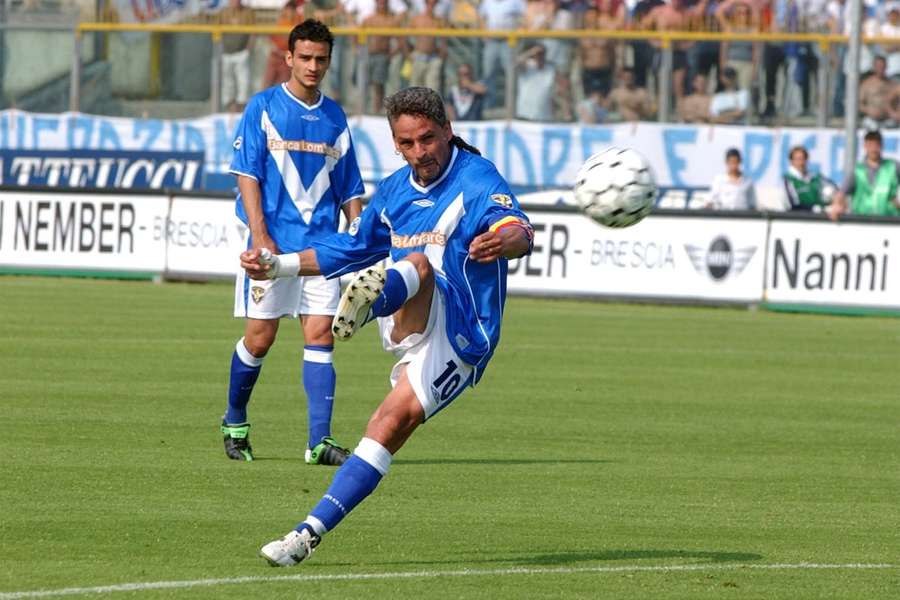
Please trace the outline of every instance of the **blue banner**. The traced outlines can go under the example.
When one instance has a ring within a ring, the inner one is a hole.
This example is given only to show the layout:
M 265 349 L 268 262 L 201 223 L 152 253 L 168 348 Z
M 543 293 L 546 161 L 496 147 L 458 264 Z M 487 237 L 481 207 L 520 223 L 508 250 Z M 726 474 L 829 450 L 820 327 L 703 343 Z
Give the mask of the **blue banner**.
M 631 147 L 645 156 L 653 167 L 658 185 L 682 189 L 709 187 L 714 176 L 724 171 L 724 153 L 734 147 L 743 153 L 745 174 L 755 182 L 757 190 L 782 188 L 781 178 L 787 169 L 789 149 L 797 144 L 808 148 L 810 169 L 840 183 L 844 177 L 845 138 L 842 130 L 644 123 L 591 126 L 498 121 L 452 123 L 455 132 L 481 150 L 516 189 L 569 188 L 581 163 L 592 154 L 610 146 Z M 232 191 L 236 182 L 227 172 L 233 155 L 233 137 L 240 114 L 217 114 L 195 119 L 181 120 L 134 119 L 69 113 L 59 114 L 37 114 L 9 110 L 0 112 L 0 149 L 21 151 L 70 150 L 88 151 L 92 157 L 101 151 L 172 152 L 202 153 L 206 163 L 206 189 Z M 384 117 L 350 118 L 350 128 L 364 180 L 376 183 L 404 163 L 394 152 L 390 129 Z M 900 145 L 900 131 L 884 131 L 884 152 L 889 157 L 896 157 Z
M 116 189 L 158 189 L 169 188 L 185 190 L 199 190 L 204 188 L 204 155 L 200 152 L 119 151 L 103 150 L 0 150 L 0 185 Z

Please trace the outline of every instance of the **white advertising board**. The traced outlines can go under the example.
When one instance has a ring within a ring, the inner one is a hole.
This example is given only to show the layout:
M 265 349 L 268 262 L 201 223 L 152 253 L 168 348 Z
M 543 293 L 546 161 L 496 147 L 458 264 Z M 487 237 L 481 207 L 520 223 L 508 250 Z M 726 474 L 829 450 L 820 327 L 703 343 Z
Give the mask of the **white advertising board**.
M 162 229 L 168 209 L 169 197 L 143 195 L 46 193 L 22 191 L 18 192 L 0 192 L 0 266 L 55 269 L 96 270 L 109 270 L 133 272 L 162 272 L 165 265 L 165 241 Z
M 625 229 L 604 228 L 582 215 L 531 211 L 530 217 L 535 228 L 535 245 L 531 256 L 510 263 L 509 291 L 547 295 L 576 295 L 655 298 L 736 302 L 758 302 L 762 296 L 766 227 L 765 219 L 733 219 L 651 216 L 635 226 Z
M 171 213 L 166 221 L 165 236 L 168 243 L 166 269 L 169 274 L 206 276 L 233 276 L 239 267 L 239 255 L 246 247 L 248 230 L 235 216 L 234 200 L 218 200 L 187 198 L 175 196 L 172 201 Z
M 881 224 L 812 222 L 787 220 L 772 220 L 767 253 L 766 300 L 772 303 L 789 303 L 900 308 L 900 243 L 896 238 L 898 229 L 897 225 Z

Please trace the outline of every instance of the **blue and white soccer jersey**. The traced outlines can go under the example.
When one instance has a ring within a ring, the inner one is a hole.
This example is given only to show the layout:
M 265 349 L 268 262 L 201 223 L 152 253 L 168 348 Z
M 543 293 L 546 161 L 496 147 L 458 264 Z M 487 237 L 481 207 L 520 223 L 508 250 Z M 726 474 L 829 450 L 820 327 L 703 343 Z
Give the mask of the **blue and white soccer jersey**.
M 388 256 L 396 262 L 412 252 L 424 252 L 435 272 L 436 292 L 426 333 L 392 344 L 389 334 L 392 323 L 390 317 L 379 321 L 386 349 L 402 354 L 399 365 L 408 363 L 407 373 L 428 417 L 447 405 L 466 387 L 479 381 L 498 343 L 506 292 L 507 260 L 502 258 L 490 263 L 480 263 L 469 258 L 469 244 L 478 234 L 508 226 L 522 227 L 530 237 L 533 233 L 531 226 L 505 182 L 491 162 L 474 154 L 454 148 L 449 164 L 442 176 L 427 186 L 417 184 L 408 165 L 382 181 L 351 233 L 341 234 L 313 243 L 322 273 L 329 279 L 362 268 Z
M 284 83 L 256 94 L 247 105 L 234 139 L 234 156 L 230 169 L 230 173 L 251 177 L 259 183 L 262 209 L 268 231 L 281 253 L 297 252 L 338 231 L 341 205 L 363 195 L 364 189 L 345 114 L 337 103 L 322 94 L 314 105 L 308 105 L 293 95 Z M 319 278 L 301 278 L 268 282 L 249 282 L 241 270 L 237 276 L 235 292 L 235 316 L 266 319 L 303 314 L 334 314 L 339 296 L 339 284 Z M 243 223 L 249 222 L 239 194 L 235 212 Z M 254 243 L 250 238 L 248 248 Z

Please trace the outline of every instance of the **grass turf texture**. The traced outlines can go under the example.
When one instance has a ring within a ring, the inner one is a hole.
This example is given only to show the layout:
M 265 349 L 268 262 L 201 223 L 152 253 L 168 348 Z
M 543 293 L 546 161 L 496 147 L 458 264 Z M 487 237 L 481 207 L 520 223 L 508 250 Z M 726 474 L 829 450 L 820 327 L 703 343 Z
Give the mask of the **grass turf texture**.
M 897 366 L 900 320 L 793 315 L 726 310 L 510 299 L 501 345 L 481 385 L 420 430 L 400 453 L 382 486 L 327 538 L 310 561 L 292 570 L 271 570 L 256 554 L 260 545 L 289 530 L 321 496 L 334 469 L 304 466 L 305 402 L 300 385 L 300 334 L 296 323 L 283 321 L 281 336 L 267 359 L 249 410 L 257 462 L 246 465 L 225 459 L 217 426 L 224 408 L 229 359 L 243 322 L 230 318 L 232 287 L 221 284 L 203 285 L 0 277 L 0 402 L 6 432 L 0 440 L 0 592 L 193 579 L 532 568 L 535 573 L 333 581 L 295 580 L 118 593 L 111 596 L 201 598 L 238 594 L 252 598 L 446 597 L 897 598 L 900 569 L 730 569 L 731 565 L 790 563 L 900 563 Z M 353 445 L 386 390 L 391 357 L 381 352 L 372 326 L 337 351 L 338 388 L 334 436 Z M 709 564 L 722 570 L 582 572 L 578 569 Z

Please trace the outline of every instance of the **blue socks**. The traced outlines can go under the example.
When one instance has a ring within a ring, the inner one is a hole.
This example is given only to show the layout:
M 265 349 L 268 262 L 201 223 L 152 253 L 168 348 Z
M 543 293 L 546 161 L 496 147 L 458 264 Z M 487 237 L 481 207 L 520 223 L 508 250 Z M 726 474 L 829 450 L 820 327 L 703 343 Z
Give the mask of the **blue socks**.
M 309 434 L 308 447 L 311 449 L 321 442 L 323 438 L 331 436 L 331 422 L 336 381 L 336 376 L 332 362 L 333 346 L 305 345 L 304 350 L 304 356 L 302 376 L 308 403 L 308 420 Z
M 374 491 L 383 476 L 387 474 L 392 458 L 388 450 L 372 439 L 363 438 L 348 460 L 338 469 L 326 494 L 314 508 L 304 522 L 295 527 L 299 532 L 304 528 L 310 528 L 319 536 L 332 529 L 359 503 Z
M 377 317 L 382 317 L 390 315 L 397 311 L 408 299 L 413 297 L 418 291 L 420 283 L 418 273 L 414 265 L 410 261 L 400 260 L 386 270 L 386 280 L 382 291 L 371 307 L 372 314 Z
M 249 402 L 252 391 L 260 372 L 263 359 L 254 356 L 245 348 L 243 336 L 237 343 L 231 364 L 228 400 L 228 406 L 224 418 L 226 424 L 237 425 L 245 423 L 247 419 L 246 407 Z

